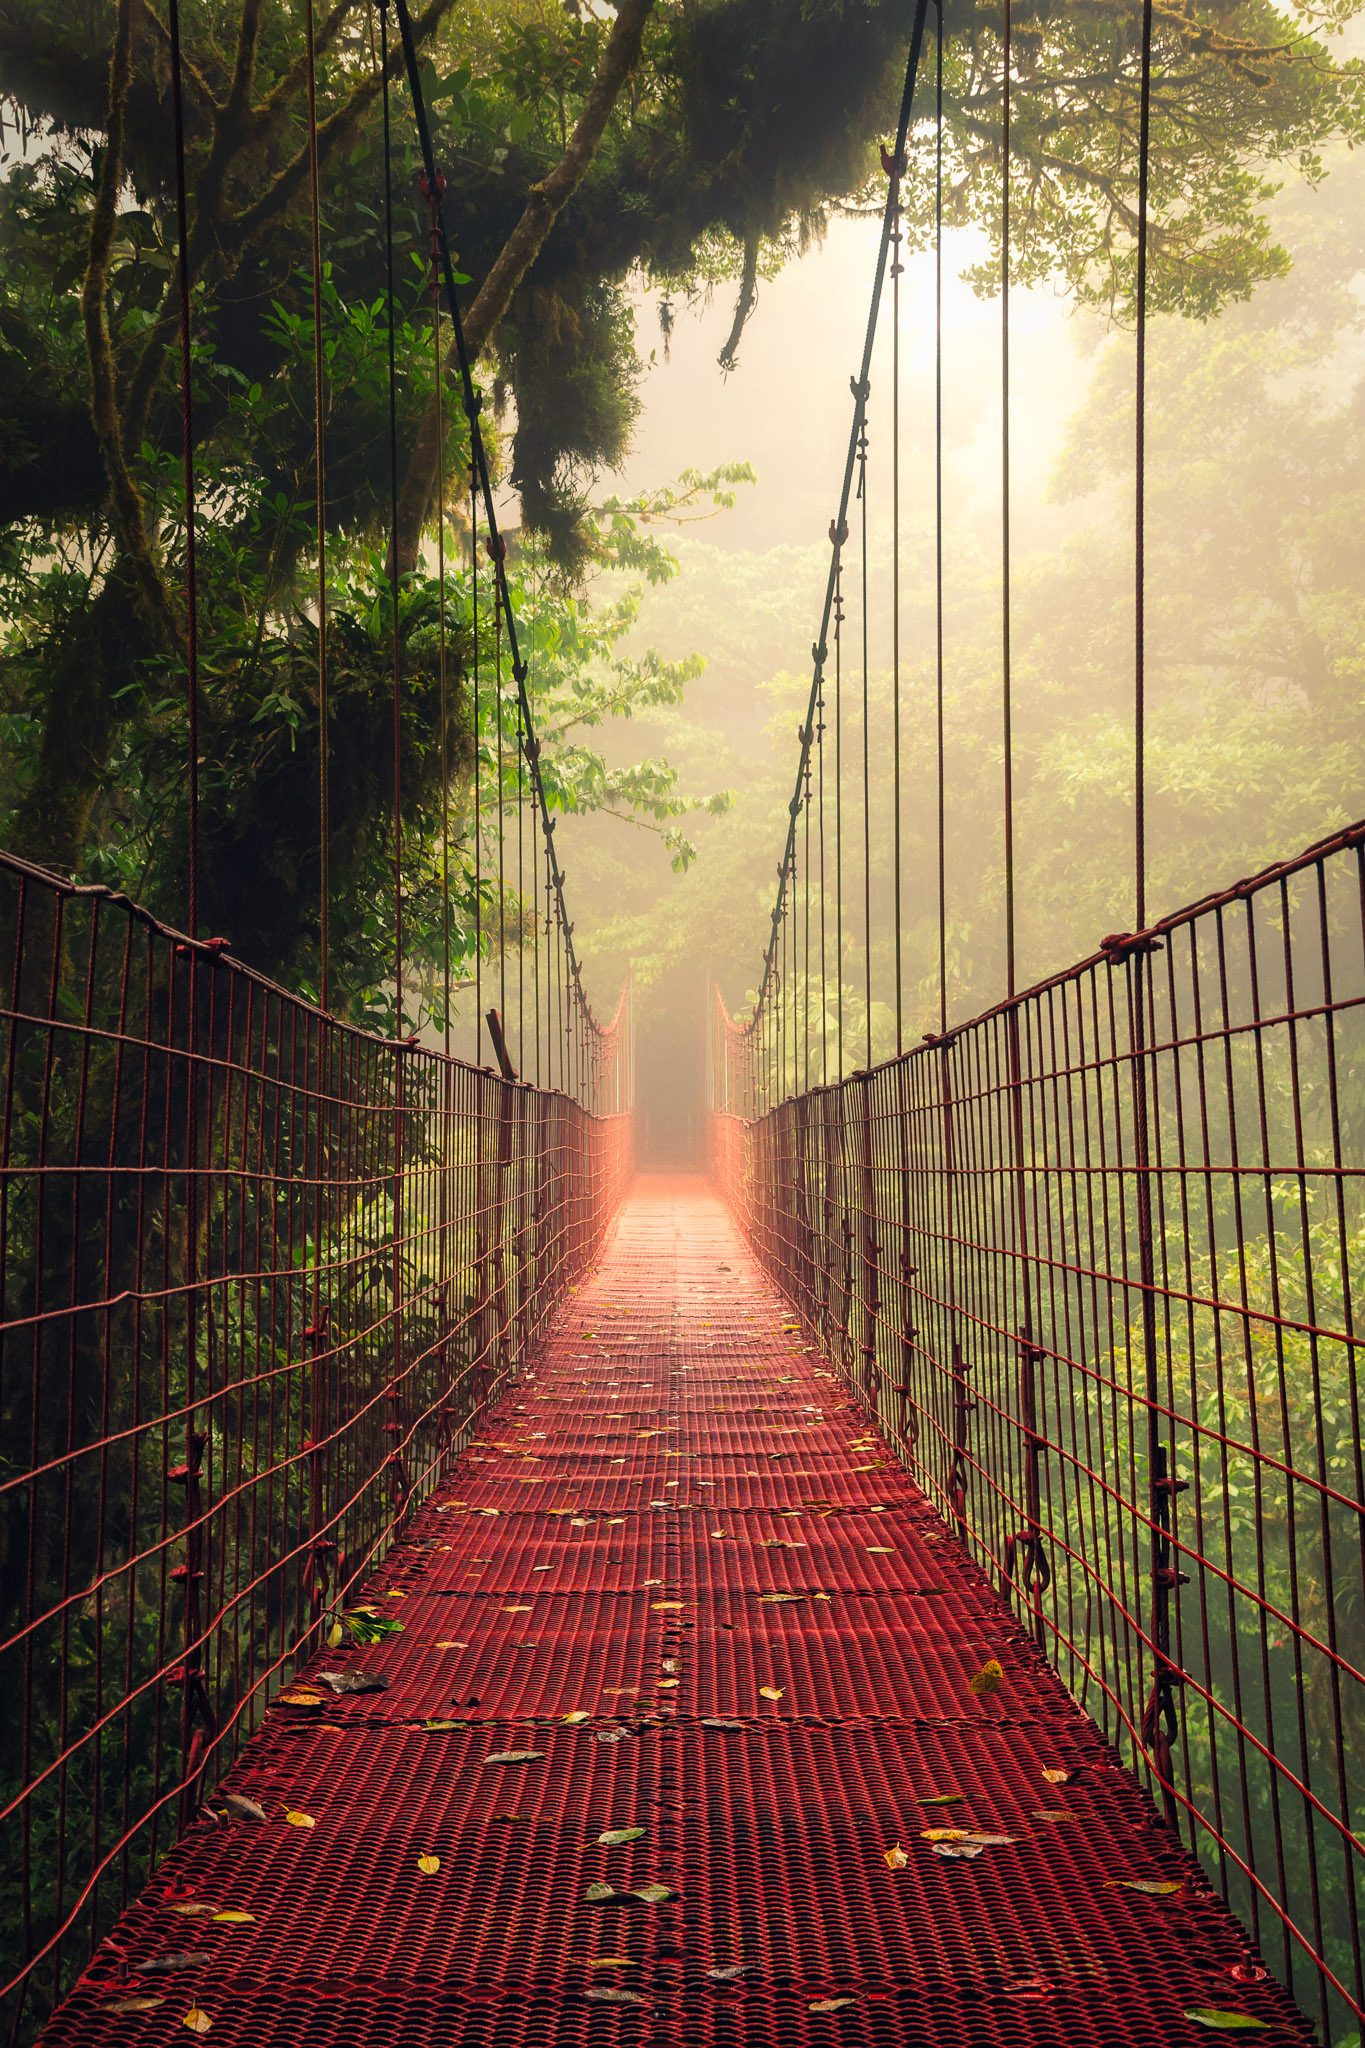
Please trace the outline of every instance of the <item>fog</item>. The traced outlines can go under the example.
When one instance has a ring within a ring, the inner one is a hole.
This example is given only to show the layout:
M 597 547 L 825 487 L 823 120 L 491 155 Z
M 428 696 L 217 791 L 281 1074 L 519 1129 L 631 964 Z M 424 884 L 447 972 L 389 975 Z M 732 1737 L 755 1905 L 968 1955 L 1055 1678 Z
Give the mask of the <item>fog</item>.
M 675 312 L 666 355 L 655 294 L 637 298 L 637 337 L 649 363 L 630 463 L 607 486 L 628 494 L 696 468 L 747 459 L 758 473 L 733 510 L 676 531 L 677 578 L 645 594 L 631 648 L 707 658 L 681 707 L 606 734 L 613 761 L 666 756 L 689 793 L 734 792 L 729 815 L 690 822 L 697 862 L 676 876 L 661 845 L 608 819 L 564 821 L 578 934 L 593 994 L 607 1005 L 629 964 L 635 974 L 642 1143 L 647 1159 L 695 1160 L 701 1136 L 706 1022 L 713 980 L 736 1016 L 748 1014 L 761 973 L 828 561 L 877 242 L 876 221 L 840 218 L 812 251 L 762 287 L 729 376 L 715 361 L 734 314 L 728 292 Z M 1295 267 L 1206 325 L 1166 317 L 1149 325 L 1147 650 L 1150 920 L 1296 849 L 1361 812 L 1357 614 L 1362 596 L 1352 506 L 1361 481 L 1357 413 L 1362 175 L 1344 156 L 1317 191 L 1291 184 L 1275 202 L 1273 224 Z M 1104 932 L 1132 928 L 1133 335 L 1048 289 L 1010 291 L 1014 764 L 1019 987 L 1092 952 Z M 1005 991 L 1001 834 L 1001 307 L 960 280 L 985 249 L 976 234 L 944 237 L 943 362 L 948 1018 L 963 1022 Z M 902 1041 L 938 1024 L 934 611 L 934 260 L 924 251 L 908 258 L 901 288 Z M 868 621 L 873 1058 L 895 1051 L 891 767 L 890 292 L 886 293 L 869 403 Z M 843 836 L 845 1071 L 867 1048 L 862 910 L 860 530 L 854 506 L 845 560 Z

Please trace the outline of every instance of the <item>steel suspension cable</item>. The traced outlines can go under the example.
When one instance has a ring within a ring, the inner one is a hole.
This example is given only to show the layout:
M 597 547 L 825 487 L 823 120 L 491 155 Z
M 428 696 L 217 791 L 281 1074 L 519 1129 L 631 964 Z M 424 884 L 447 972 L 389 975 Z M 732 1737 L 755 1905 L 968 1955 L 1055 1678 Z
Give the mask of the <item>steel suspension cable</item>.
M 521 655 L 514 611 L 501 557 L 506 545 L 501 542 L 487 452 L 479 425 L 482 401 L 474 386 L 442 203 L 437 205 L 436 228 L 466 413 L 469 421 L 476 494 L 481 500 L 491 545 L 499 548 L 493 596 L 506 634 L 507 650 L 517 690 L 525 759 L 539 814 L 553 888 L 554 904 L 565 956 L 565 990 L 583 1018 L 584 1029 L 599 1037 L 602 1033 L 583 989 L 581 970 L 564 906 L 562 875 L 553 841 L 553 825 L 541 770 L 540 753 L 527 687 L 528 665 Z M 422 165 L 428 181 L 436 187 L 438 177 L 426 105 L 407 0 L 394 0 Z
M 1010 430 L 1010 331 L 1009 327 L 1011 99 L 1012 24 L 1011 0 L 1003 0 L 1002 83 L 1001 363 L 1002 575 L 1002 622 L 1003 817 L 1006 961 L 1006 997 L 1013 998 L 1016 987 L 1016 946 L 1014 882 L 1014 826 L 1011 613 Z
M 892 220 L 892 198 L 888 189 L 876 264 L 859 376 L 850 380 L 855 402 L 846 456 L 837 518 L 831 522 L 831 542 L 846 525 L 852 489 L 858 442 L 869 388 L 870 369 L 884 280 L 887 272 Z M 813 671 L 804 732 L 811 735 L 814 728 L 814 708 L 820 693 L 838 572 L 838 548 L 833 546 L 817 639 L 812 647 Z M 900 106 L 895 143 L 895 156 L 904 155 L 929 0 L 917 0 Z M 775 965 L 779 918 L 775 908 L 765 954 L 764 970 L 754 1014 L 757 1018 L 767 999 Z M 799 791 L 811 740 L 803 740 L 795 787 Z M 794 842 L 796 821 L 794 810 L 788 816 L 788 845 Z M 837 963 L 842 987 L 842 960 Z M 398 0 L 401 10 L 406 0 Z
M 902 907 L 902 781 L 901 752 L 900 603 L 900 297 L 902 226 L 900 183 L 906 165 L 901 157 L 889 158 L 893 208 L 891 280 L 892 284 L 892 681 L 893 721 L 893 906 L 896 1052 L 904 1050 Z
M 391 616 L 392 767 L 394 918 L 394 964 L 397 1037 L 403 1037 L 404 935 L 402 901 L 401 711 L 400 580 L 398 556 L 398 504 L 399 492 L 397 414 L 396 301 L 394 278 L 394 224 L 391 151 L 391 115 L 388 52 L 388 0 L 379 0 L 382 79 L 382 120 L 384 176 L 384 216 L 387 334 L 389 492 L 390 534 L 388 558 Z
M 943 358 L 942 288 L 943 160 L 943 0 L 936 0 L 935 195 L 935 299 L 934 322 L 935 382 L 934 430 L 935 436 L 935 662 L 939 1023 L 940 1035 L 947 1031 L 946 865 L 946 823 L 944 733 L 943 435 L 942 428 Z
M 171 82 L 174 139 L 182 424 L 182 476 L 185 528 L 186 705 L 187 719 L 187 929 L 191 940 L 199 937 L 199 846 L 198 607 L 196 533 L 196 483 L 194 453 L 191 331 L 191 296 L 182 57 L 178 0 L 171 0 L 169 15 Z
M 864 995 L 865 999 L 865 1065 L 870 1069 L 872 1062 L 872 994 L 871 837 L 871 817 L 868 585 L 868 435 L 865 415 L 859 449 L 860 552 L 860 601 L 863 818 Z
M 1143 0 L 1140 98 L 1135 363 L 1135 616 L 1134 724 L 1135 776 L 1135 931 L 1142 932 L 1146 925 L 1145 597 L 1145 534 L 1146 338 L 1151 80 L 1153 0 Z
M 319 1007 L 328 1009 L 330 1001 L 330 757 L 328 659 L 328 614 L 325 473 L 325 354 L 323 342 L 323 284 L 321 255 L 320 186 L 317 127 L 315 18 L 313 0 L 305 0 L 306 90 L 310 211 L 310 255 L 313 326 L 315 517 L 318 558 L 316 586 L 317 623 L 319 881 Z

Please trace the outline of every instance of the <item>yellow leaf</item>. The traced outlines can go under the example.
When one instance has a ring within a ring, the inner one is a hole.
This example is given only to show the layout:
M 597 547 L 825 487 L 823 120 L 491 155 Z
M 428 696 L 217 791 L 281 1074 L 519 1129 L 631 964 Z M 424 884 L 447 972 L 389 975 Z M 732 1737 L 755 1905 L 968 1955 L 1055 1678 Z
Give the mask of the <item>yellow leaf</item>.
M 306 1829 L 313 1829 L 316 1824 L 315 1818 L 300 1810 L 285 1810 L 284 1817 L 287 1823 L 293 1826 Z
M 571 1710 L 563 1715 L 562 1719 L 566 1725 L 576 1725 L 589 1720 L 591 1716 L 589 1710 Z
M 440 1857 L 430 1854 L 423 1854 L 417 1858 L 417 1868 L 422 1874 L 427 1875 L 435 1874 L 440 1868 Z
M 468 1643 L 450 1640 L 435 1642 L 434 1647 L 443 1650 L 458 1650 L 468 1648 Z
M 336 1622 L 331 1628 L 327 1637 L 327 1647 L 333 1649 L 341 1646 L 345 1637 L 345 1632 L 340 1622 Z
M 891 1848 L 884 1852 L 884 1860 L 889 1868 L 894 1871 L 902 1869 L 907 1866 L 909 1859 L 907 1854 L 898 1842 Z
M 246 1924 L 255 1924 L 256 1916 L 246 1911 L 234 1909 L 220 1911 L 214 1912 L 211 1917 L 215 1923 L 235 1925 Z
M 1001 1686 L 1004 1674 L 1000 1663 L 993 1659 L 987 1661 L 979 1672 L 974 1675 L 969 1682 L 968 1690 L 975 1696 L 982 1697 L 995 1693 Z
M 680 1685 L 680 1681 L 676 1678 L 667 1678 L 656 1681 L 656 1689 L 675 1689 Z
M 785 1689 L 768 1686 L 759 1687 L 759 1692 L 762 1697 L 772 1700 L 779 1700 L 784 1697 Z
M 323 1696 L 313 1692 L 290 1691 L 277 1694 L 274 1704 L 284 1704 L 294 1706 L 322 1706 Z
M 639 1967 L 638 1963 L 633 1959 L 622 1956 L 610 1956 L 585 1960 L 585 1967 L 591 1969 Z
M 533 1611 L 531 1605 L 523 1604 L 521 1605 L 507 1605 L 503 1607 L 501 1611 L 514 1614 L 519 1613 L 528 1613 Z
M 394 1589 L 390 1589 L 386 1597 L 393 1599 L 400 1600 L 407 1597 L 404 1591 Z
M 1129 1880 L 1111 1880 L 1106 1881 L 1112 1885 L 1134 1890 L 1145 1895 L 1156 1896 L 1169 1896 L 1183 1890 L 1183 1882 L 1177 1882 L 1139 1879 Z
M 656 1601 L 651 1603 L 651 1611 L 681 1611 L 687 1603 L 680 1601 Z
M 974 1831 L 955 1828 L 933 1828 L 920 1831 L 920 1838 L 932 1842 L 954 1842 L 969 1841 L 974 1838 Z
M 1054 1768 L 1042 1768 L 1041 1773 L 1044 1780 L 1052 1784 L 1064 1784 L 1070 1781 L 1073 1773 L 1069 1770 Z
M 206 2034 L 212 2026 L 212 2019 L 208 2013 L 197 2007 L 191 2007 L 183 2017 L 182 2024 L 185 2028 L 196 2034 Z

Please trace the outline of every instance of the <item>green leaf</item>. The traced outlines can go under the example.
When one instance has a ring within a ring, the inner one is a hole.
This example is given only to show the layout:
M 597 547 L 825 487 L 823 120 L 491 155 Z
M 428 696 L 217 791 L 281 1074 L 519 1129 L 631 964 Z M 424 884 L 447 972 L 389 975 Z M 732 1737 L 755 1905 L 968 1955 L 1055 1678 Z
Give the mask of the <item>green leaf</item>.
M 1183 2017 L 1210 2030 L 1226 2031 L 1266 2030 L 1268 2023 L 1247 2013 L 1211 2007 L 1197 2007 L 1184 2010 Z

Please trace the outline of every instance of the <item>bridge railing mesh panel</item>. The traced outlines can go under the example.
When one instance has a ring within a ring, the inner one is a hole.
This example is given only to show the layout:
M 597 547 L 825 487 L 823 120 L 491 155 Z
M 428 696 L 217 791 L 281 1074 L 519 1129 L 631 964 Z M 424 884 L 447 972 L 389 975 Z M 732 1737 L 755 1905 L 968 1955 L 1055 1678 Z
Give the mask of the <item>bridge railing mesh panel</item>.
M 753 1115 L 734 1115 L 773 1087 L 775 1047 L 724 1024 L 712 1169 L 759 1256 L 895 1441 L 918 1483 L 1005 1590 L 1083 1706 L 1137 1769 L 1331 2040 L 1355 2039 L 1363 1996 L 1360 1915 L 1365 1879 L 1365 1509 L 1357 1306 L 1365 1274 L 1365 831 L 1358 827 L 1219 897 L 1209 899 L 901 1058 Z
M 7 1844 L 1 1883 L 11 1995 L 36 2016 L 59 1994 L 259 1719 L 265 1685 L 325 1641 L 383 1631 L 383 1612 L 355 1615 L 364 1578 L 520 1364 L 550 1311 L 596 1250 L 630 1176 L 630 1120 L 340 1023 L 100 889 L 80 889 L 0 856 L 1 1109 L 0 1402 L 4 1608 L 0 1631 L 0 1790 Z

